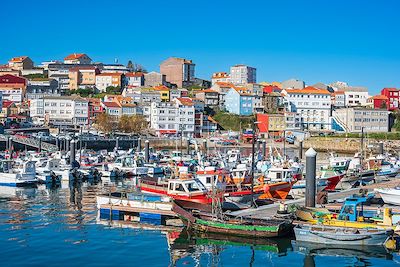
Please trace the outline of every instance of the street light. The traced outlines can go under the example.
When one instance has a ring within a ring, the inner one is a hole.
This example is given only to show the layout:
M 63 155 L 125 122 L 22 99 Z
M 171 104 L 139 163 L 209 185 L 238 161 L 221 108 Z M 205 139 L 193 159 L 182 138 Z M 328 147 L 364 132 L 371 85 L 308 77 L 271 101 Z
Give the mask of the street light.
M 254 121 L 253 124 L 253 128 L 252 145 L 252 156 L 251 173 L 251 190 L 252 202 L 251 206 L 254 207 L 255 207 L 255 203 L 253 198 L 254 194 L 254 178 L 255 160 L 255 144 L 256 128 L 256 124 L 262 123 L 258 121 Z

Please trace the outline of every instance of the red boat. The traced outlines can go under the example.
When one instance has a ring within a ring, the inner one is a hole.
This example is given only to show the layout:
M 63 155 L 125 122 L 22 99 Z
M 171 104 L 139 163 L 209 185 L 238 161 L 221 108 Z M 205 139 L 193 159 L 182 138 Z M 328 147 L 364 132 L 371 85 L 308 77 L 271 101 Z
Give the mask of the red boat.
M 327 191 L 334 191 L 337 185 L 340 181 L 345 175 L 346 174 L 333 170 L 329 170 L 322 170 L 320 177 L 318 179 L 318 184 L 320 184 L 325 185 L 324 190 Z
M 211 210 L 211 205 L 213 201 L 213 197 L 204 186 L 198 179 L 170 179 L 167 181 L 162 181 L 160 182 L 152 178 L 149 177 L 140 179 L 139 189 L 143 192 L 152 193 L 154 194 L 167 196 L 171 198 L 176 202 L 188 209 L 197 209 L 207 211 Z M 221 201 L 222 199 L 220 196 L 219 198 Z

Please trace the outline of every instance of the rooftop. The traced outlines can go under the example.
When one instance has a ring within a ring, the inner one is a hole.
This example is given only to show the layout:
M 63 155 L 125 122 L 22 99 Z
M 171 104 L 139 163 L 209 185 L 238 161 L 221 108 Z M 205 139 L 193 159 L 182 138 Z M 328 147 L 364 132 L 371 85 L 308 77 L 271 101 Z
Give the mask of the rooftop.
M 64 60 L 71 60 L 78 59 L 85 56 L 87 57 L 87 55 L 83 53 L 75 53 L 71 54 L 64 58 Z
M 302 89 L 288 89 L 285 91 L 289 94 L 317 94 L 330 95 L 331 93 L 327 90 L 323 89 L 319 89 L 309 86 Z

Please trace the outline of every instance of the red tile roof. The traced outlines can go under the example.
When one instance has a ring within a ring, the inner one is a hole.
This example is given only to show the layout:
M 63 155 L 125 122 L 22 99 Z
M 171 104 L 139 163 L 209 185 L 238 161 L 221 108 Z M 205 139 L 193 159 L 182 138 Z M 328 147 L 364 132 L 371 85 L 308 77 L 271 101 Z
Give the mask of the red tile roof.
M 82 53 L 73 53 L 75 54 L 71 54 L 64 58 L 64 60 L 71 60 L 78 59 L 84 56 L 88 56 L 86 54 Z
M 115 102 L 103 102 L 103 106 L 104 105 L 109 108 L 120 108 L 120 107 L 119 103 Z
M 142 77 L 144 74 L 141 72 L 128 72 L 130 73 L 126 73 L 125 76 L 128 77 Z
M 182 105 L 187 106 L 193 106 L 194 104 L 191 98 L 185 97 L 181 98 L 177 98 L 178 101 L 181 102 Z
M 121 77 L 122 74 L 120 73 L 101 73 L 96 75 L 97 76 L 108 76 Z
M 26 84 L 26 80 L 27 79 L 23 78 L 13 75 L 8 74 L 0 76 L 0 83 L 7 84 L 21 84 L 25 85 Z
M 221 87 L 227 87 L 232 88 L 235 86 L 231 83 L 221 82 L 217 82 L 215 83 Z
M 383 95 L 376 95 L 371 97 L 370 98 L 370 99 L 379 100 L 388 100 L 388 97 Z
M 309 86 L 303 89 L 286 89 L 286 92 L 289 94 L 325 94 L 329 95 L 331 94 L 328 90 L 324 89 L 319 89 Z
M 266 94 L 274 92 L 281 92 L 281 89 L 279 87 L 272 85 L 266 85 L 268 86 L 264 86 L 263 89 L 263 93 L 267 93 Z
M 13 101 L 5 100 L 4 99 L 2 106 L 4 107 L 2 108 L 7 108 L 11 106 L 14 102 Z
M 10 60 L 10 62 L 15 62 L 13 63 L 21 62 L 27 58 L 27 56 L 21 56 L 19 57 L 15 57 Z

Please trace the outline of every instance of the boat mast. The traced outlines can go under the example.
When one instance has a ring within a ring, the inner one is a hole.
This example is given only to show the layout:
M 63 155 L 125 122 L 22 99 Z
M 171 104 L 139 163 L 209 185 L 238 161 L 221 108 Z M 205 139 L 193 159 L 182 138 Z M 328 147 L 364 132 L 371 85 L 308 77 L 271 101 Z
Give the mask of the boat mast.
M 364 169 L 363 165 L 364 153 L 364 127 L 361 127 L 361 152 L 360 159 L 361 167 L 362 171 Z
M 252 143 L 252 153 L 251 170 L 251 206 L 254 207 L 255 207 L 254 202 L 254 198 L 253 200 L 254 194 L 254 178 L 255 160 L 255 134 L 256 130 L 255 127 L 256 123 L 254 120 L 253 124 L 253 128 Z

